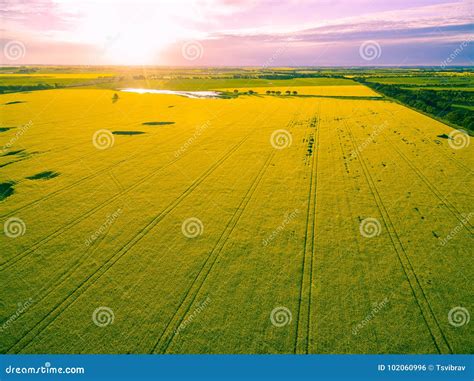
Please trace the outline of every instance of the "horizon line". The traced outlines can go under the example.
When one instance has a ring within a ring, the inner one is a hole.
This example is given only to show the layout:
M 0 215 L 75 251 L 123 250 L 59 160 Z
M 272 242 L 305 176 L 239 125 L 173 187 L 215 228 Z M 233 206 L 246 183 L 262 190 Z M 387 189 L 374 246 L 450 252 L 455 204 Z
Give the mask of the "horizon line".
M 315 69 L 322 68 L 351 68 L 355 69 L 359 68 L 363 69 L 370 68 L 436 68 L 441 71 L 450 68 L 465 68 L 474 69 L 474 65 L 450 65 L 428 64 L 406 65 L 393 65 L 389 64 L 385 65 L 324 65 L 317 66 L 311 65 L 282 65 L 278 66 L 258 65 L 193 65 L 171 65 L 149 64 L 96 64 L 92 65 L 80 64 L 57 64 L 53 63 L 43 64 L 30 64 L 12 65 L 0 63 L 0 67 L 4 68 L 41 67 L 81 67 L 85 68 L 90 67 L 145 67 L 168 68 L 175 68 L 190 69 L 194 68 L 198 69 L 209 68 L 227 68 L 231 69 L 236 68 L 251 68 L 270 69 L 293 68 L 311 68 Z

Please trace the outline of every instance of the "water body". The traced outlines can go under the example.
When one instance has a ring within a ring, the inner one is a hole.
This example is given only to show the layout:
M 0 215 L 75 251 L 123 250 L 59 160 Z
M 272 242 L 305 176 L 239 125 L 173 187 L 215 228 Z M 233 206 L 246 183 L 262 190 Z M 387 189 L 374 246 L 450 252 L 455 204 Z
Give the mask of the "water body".
M 120 89 L 124 92 L 129 92 L 141 94 L 149 93 L 154 94 L 162 94 L 175 95 L 184 96 L 190 98 L 220 98 L 220 93 L 213 91 L 184 91 L 162 90 L 153 89 L 131 88 Z

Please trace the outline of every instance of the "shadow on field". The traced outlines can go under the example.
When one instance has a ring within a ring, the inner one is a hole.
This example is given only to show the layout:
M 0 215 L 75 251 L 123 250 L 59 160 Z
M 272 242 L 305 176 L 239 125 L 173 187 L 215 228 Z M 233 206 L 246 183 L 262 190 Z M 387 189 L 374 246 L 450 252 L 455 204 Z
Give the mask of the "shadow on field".
M 27 149 L 21 149 L 19 150 L 15 150 L 7 152 L 1 155 L 0 156 L 1 157 L 13 157 L 12 160 L 2 164 L 0 164 L 0 168 L 2 168 L 15 163 L 22 161 L 27 160 L 34 154 L 40 153 L 38 152 L 29 152 L 25 150 Z
M 15 127 L 0 127 L 0 132 L 5 132 L 10 130 L 14 128 Z
M 30 154 L 24 150 L 20 150 L 16 151 L 12 151 L 1 155 L 2 157 L 11 156 L 15 156 L 15 159 L 18 158 L 17 160 L 12 160 L 2 164 L 0 164 L 0 168 L 1 168 L 26 160 L 30 158 Z
M 15 182 L 11 181 L 8 182 L 0 183 L 0 201 L 1 201 L 7 198 L 13 194 L 14 192 L 14 188 Z
M 145 134 L 145 132 L 141 131 L 113 131 L 112 134 L 117 135 L 138 135 Z
M 48 180 L 56 177 L 60 175 L 59 174 L 58 172 L 50 171 L 44 171 L 37 174 L 31 176 L 27 176 L 26 179 L 33 180 Z
M 15 104 L 26 103 L 25 101 L 10 101 L 12 102 L 8 102 L 3 105 L 11 105 Z
M 16 150 L 8 152 L 2 155 L 3 156 L 11 156 L 16 155 L 23 156 L 27 156 L 28 154 L 25 149 L 19 149 L 21 150 Z
M 142 125 L 151 126 L 155 126 L 168 125 L 175 124 L 175 122 L 161 121 L 163 122 L 157 121 L 153 121 L 151 122 L 143 122 Z

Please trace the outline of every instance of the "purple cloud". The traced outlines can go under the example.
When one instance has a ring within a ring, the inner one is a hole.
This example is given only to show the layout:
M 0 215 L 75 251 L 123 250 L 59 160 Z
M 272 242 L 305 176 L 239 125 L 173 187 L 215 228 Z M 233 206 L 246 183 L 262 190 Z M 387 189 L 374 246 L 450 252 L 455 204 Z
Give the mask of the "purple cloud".
M 24 0 L 20 1 L 1 1 L 1 14 L 4 26 L 4 43 L 12 39 L 22 41 L 27 48 L 27 53 L 20 63 L 67 63 L 88 64 L 92 62 L 106 64 L 124 64 L 133 52 L 149 59 L 143 64 L 184 65 L 271 65 L 275 66 L 326 65 L 437 65 L 464 41 L 469 41 L 453 63 L 461 65 L 472 65 L 472 45 L 469 39 L 473 29 L 471 0 L 402 0 L 393 2 L 366 0 L 261 0 L 195 0 L 153 3 L 137 0 L 123 0 L 101 3 L 58 0 Z M 202 57 L 194 61 L 185 60 L 181 51 L 183 42 L 196 39 L 203 47 Z M 382 53 L 369 62 L 361 58 L 359 51 L 360 45 L 369 40 L 377 42 Z M 121 36 L 113 43 L 120 54 L 112 55 L 102 54 L 109 36 Z

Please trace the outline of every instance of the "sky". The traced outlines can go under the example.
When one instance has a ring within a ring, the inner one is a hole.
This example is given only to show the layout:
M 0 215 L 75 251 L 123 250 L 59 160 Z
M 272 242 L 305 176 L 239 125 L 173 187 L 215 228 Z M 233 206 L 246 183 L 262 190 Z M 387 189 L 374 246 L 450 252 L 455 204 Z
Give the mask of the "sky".
M 146 65 L 191 66 L 351 66 L 473 65 L 474 0 L 279 0 L 6 0 L 0 0 L 0 27 L 1 65 L 35 64 L 82 65 Z

